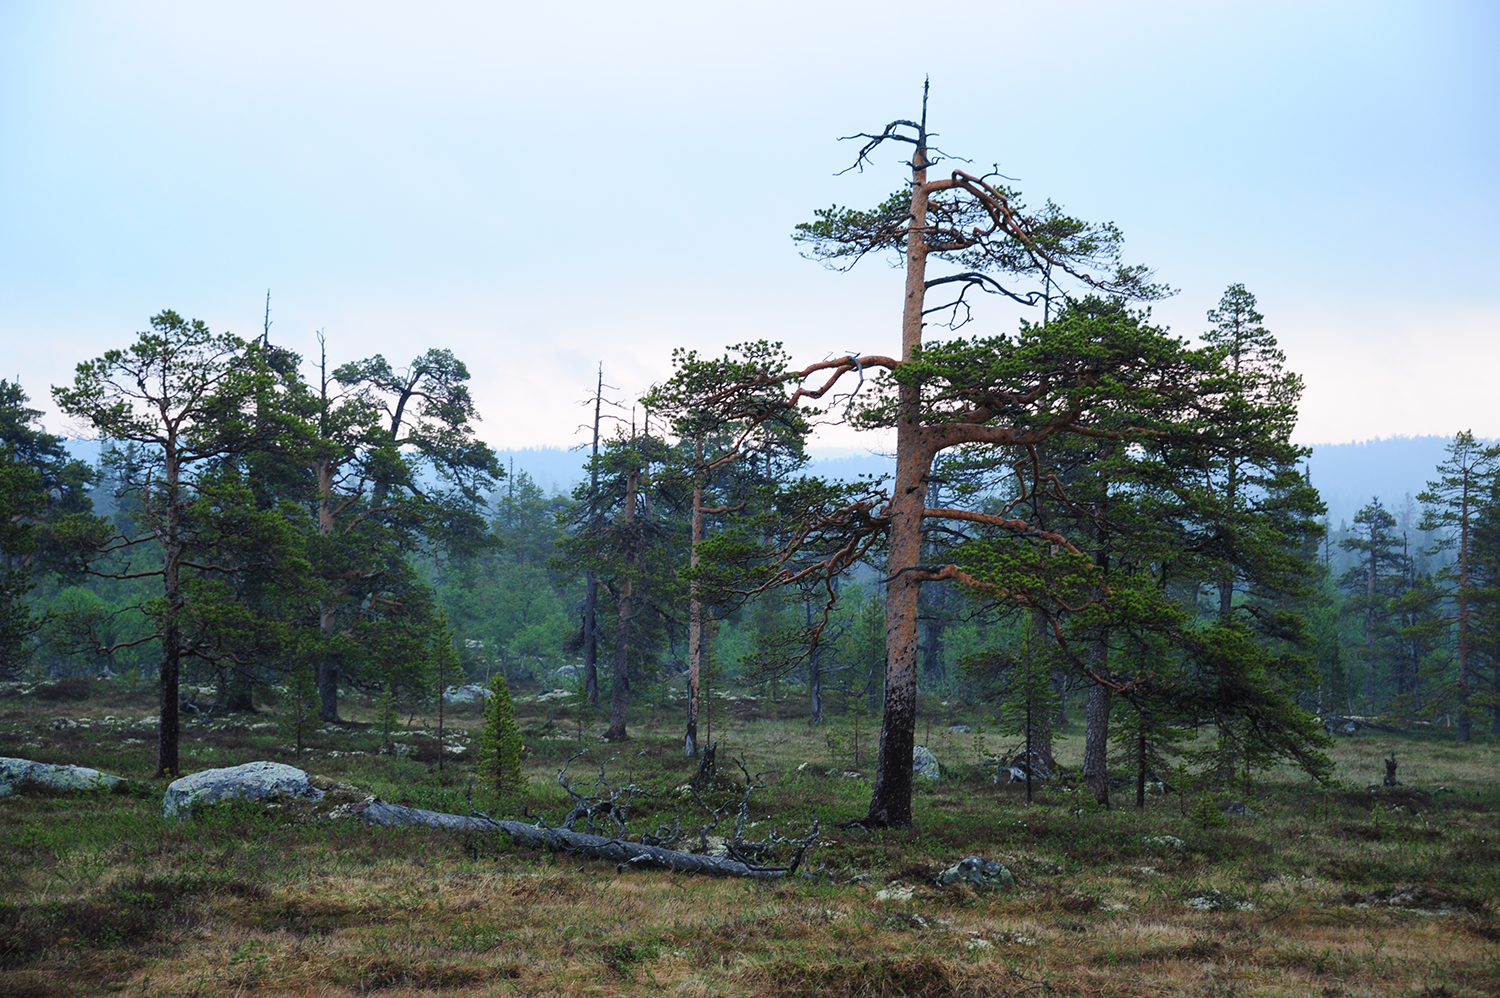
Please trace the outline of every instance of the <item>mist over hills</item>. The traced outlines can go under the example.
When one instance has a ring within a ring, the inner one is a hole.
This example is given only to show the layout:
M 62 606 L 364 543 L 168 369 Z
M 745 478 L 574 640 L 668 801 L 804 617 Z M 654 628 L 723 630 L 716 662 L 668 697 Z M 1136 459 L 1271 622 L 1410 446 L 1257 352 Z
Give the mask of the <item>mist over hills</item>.
M 1328 521 L 1334 529 L 1352 519 L 1359 508 L 1377 496 L 1391 510 L 1399 509 L 1408 495 L 1415 497 L 1436 474 L 1436 466 L 1443 460 L 1450 437 L 1432 436 L 1398 437 L 1351 443 L 1313 445 L 1313 453 L 1308 463 L 1312 481 L 1328 507 Z M 554 448 L 530 448 L 500 452 L 502 463 L 526 471 L 544 490 L 568 492 L 582 479 L 583 452 Z M 863 474 L 888 474 L 894 472 L 894 459 L 874 454 L 813 458 L 809 471 L 827 477 L 851 479 Z
M 1378 497 L 1389 511 L 1397 511 L 1409 496 L 1414 497 L 1425 489 L 1428 481 L 1437 477 L 1436 467 L 1445 459 L 1445 451 L 1452 437 L 1430 436 L 1398 437 L 1354 443 L 1313 445 L 1313 453 L 1308 463 L 1312 481 L 1328 508 L 1328 523 L 1336 529 L 1347 523 L 1363 505 Z
M 1313 445 L 1313 454 L 1308 463 L 1312 480 L 1328 507 L 1328 521 L 1334 529 L 1352 519 L 1359 508 L 1377 496 L 1393 511 L 1401 507 L 1408 495 L 1414 496 L 1421 492 L 1443 458 L 1450 437 L 1433 436 L 1399 437 L 1352 443 Z M 583 466 L 587 457 L 586 450 L 554 447 L 505 449 L 497 452 L 503 467 L 524 472 L 546 492 L 568 494 L 583 480 Z M 862 474 L 886 475 L 894 471 L 893 458 L 875 454 L 815 457 L 810 466 L 810 473 L 832 478 L 853 479 Z M 99 441 L 69 440 L 69 449 L 76 457 L 93 462 L 99 457 Z

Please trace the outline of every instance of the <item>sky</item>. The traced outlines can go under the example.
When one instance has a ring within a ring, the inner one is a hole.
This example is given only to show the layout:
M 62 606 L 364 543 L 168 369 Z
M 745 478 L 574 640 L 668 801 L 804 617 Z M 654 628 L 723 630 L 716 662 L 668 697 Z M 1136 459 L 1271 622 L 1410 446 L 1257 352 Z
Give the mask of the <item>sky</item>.
M 837 137 L 919 114 L 923 76 L 931 76 L 930 122 L 944 149 L 1011 176 L 1032 204 L 1050 198 L 1080 217 L 1119 224 L 1129 261 L 1146 263 L 1181 293 L 1154 306 L 1154 319 L 1191 338 L 1228 284 L 1245 283 L 1306 385 L 1297 440 L 1312 444 L 1463 431 L 1500 438 L 1500 71 L 1500 7 L 1492 3 L 979 3 L 959 7 L 887 2 L 632 3 L 80 3 L 0 2 L 0 377 L 19 377 L 54 432 L 80 432 L 51 408 L 48 386 L 70 382 L 75 364 L 127 343 L 165 308 L 247 337 L 260 333 L 269 288 L 273 341 L 310 355 L 322 330 L 334 363 L 381 353 L 399 366 L 431 347 L 451 348 L 470 368 L 483 438 L 499 448 L 576 445 L 598 364 L 622 400 L 668 375 L 673 346 L 713 353 L 744 339 L 782 340 L 797 359 L 898 350 L 901 275 L 877 260 L 840 275 L 800 258 L 788 235 L 820 206 L 873 204 L 903 183 L 897 154 L 841 177 L 855 150 Z M 1021 312 L 993 305 L 968 332 L 1012 332 Z M 822 438 L 828 454 L 881 445 L 843 430 Z

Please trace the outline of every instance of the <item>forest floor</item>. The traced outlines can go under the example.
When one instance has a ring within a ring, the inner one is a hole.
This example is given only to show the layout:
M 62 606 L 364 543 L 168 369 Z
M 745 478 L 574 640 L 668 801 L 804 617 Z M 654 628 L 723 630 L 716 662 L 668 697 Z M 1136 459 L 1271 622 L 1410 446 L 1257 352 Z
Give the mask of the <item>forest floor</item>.
M 978 995 L 1259 996 L 1500 995 L 1500 741 L 1487 734 L 1460 748 L 1445 729 L 1360 734 L 1335 744 L 1338 786 L 1320 787 L 1289 770 L 1257 775 L 1257 784 L 1206 795 L 1217 805 L 1239 800 L 1254 812 L 1204 827 L 1203 791 L 1149 796 L 1143 811 L 1126 788 L 1106 811 L 1061 779 L 1040 787 L 1029 805 L 1020 785 L 997 785 L 984 759 L 1011 745 L 962 704 L 927 699 L 919 734 L 943 764 L 943 779 L 918 785 L 914 828 L 882 831 L 837 827 L 863 814 L 877 731 L 873 720 L 845 717 L 812 727 L 799 702 L 714 697 L 713 729 L 728 800 L 740 757 L 767 785 L 752 796 L 748 836 L 802 834 L 816 810 L 823 831 L 807 877 L 755 882 L 616 870 L 610 865 L 516 848 L 496 837 L 307 820 L 257 807 L 214 808 L 187 822 L 159 817 L 164 781 L 155 781 L 152 693 L 117 682 L 63 684 L 0 700 L 0 755 L 92 766 L 133 780 L 132 793 L 81 797 L 21 795 L 0 799 L 0 995 L 118 994 L 162 995 L 608 995 L 612 994 L 902 996 Z M 408 754 L 382 755 L 373 704 L 352 695 L 344 701 L 345 722 L 310 733 L 296 758 L 284 705 L 183 727 L 184 772 L 263 759 L 290 763 L 390 801 L 454 812 L 561 819 L 569 804 L 556 775 L 574 751 L 591 750 L 570 771 L 590 787 L 601 766 L 610 785 L 632 782 L 658 792 L 632 815 L 630 835 L 673 819 L 694 832 L 706 820 L 697 802 L 679 791 L 696 769 L 682 754 L 680 704 L 641 708 L 628 743 L 600 745 L 593 734 L 603 723 L 533 689 L 518 696 L 530 787 L 524 798 L 502 803 L 471 781 L 479 708 L 450 710 L 441 772 L 433 713 L 401 718 L 392 737 Z M 973 853 L 1007 864 L 1017 881 L 1007 893 L 934 885 L 938 872 Z M 1404 787 L 1367 789 L 1394 752 Z M 1063 764 L 1077 764 L 1082 737 L 1067 727 L 1057 749 Z

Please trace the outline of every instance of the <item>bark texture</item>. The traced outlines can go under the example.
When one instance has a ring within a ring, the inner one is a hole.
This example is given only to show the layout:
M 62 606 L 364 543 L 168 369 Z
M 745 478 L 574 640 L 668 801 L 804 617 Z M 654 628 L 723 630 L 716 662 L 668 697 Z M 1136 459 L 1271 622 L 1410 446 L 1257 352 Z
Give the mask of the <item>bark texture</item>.
M 1108 724 L 1111 705 L 1112 691 L 1102 684 L 1094 683 L 1089 688 L 1086 709 L 1086 729 L 1083 774 L 1085 782 L 1093 793 L 1096 800 L 1107 807 L 1110 803 L 1106 761 L 1107 755 Z

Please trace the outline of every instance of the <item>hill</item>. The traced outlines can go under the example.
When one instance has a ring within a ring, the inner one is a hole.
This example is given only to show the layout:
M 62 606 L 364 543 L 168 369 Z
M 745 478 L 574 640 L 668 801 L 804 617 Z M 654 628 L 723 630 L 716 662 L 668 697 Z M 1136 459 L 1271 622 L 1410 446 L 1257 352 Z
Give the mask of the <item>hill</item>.
M 1335 528 L 1352 517 L 1360 507 L 1378 495 L 1391 510 L 1399 509 L 1408 494 L 1414 496 L 1426 487 L 1451 438 L 1439 436 L 1394 437 L 1363 442 L 1313 445 L 1313 455 L 1309 462 L 1313 482 L 1328 505 L 1330 524 Z M 504 468 L 525 471 L 544 491 L 567 494 L 582 480 L 586 451 L 553 447 L 536 447 L 497 451 Z M 890 474 L 893 470 L 893 459 L 875 454 L 856 454 L 814 458 L 809 471 L 826 477 L 851 479 L 863 474 Z M 98 460 L 99 442 L 87 440 L 69 440 L 69 451 L 88 462 Z

